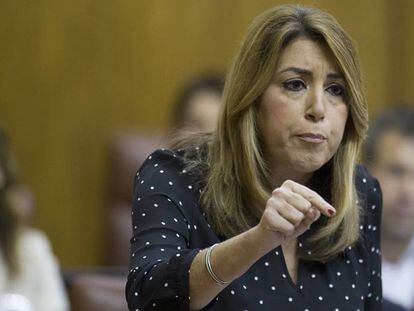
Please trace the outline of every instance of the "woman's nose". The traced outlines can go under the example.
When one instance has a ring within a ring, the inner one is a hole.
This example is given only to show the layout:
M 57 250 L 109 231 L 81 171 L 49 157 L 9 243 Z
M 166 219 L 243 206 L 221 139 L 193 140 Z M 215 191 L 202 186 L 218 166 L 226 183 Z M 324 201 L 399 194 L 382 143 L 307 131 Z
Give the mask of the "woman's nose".
M 313 122 L 318 122 L 324 120 L 325 116 L 325 108 L 323 100 L 323 92 L 318 90 L 313 90 L 315 91 L 311 92 L 307 101 L 306 113 L 305 118 Z

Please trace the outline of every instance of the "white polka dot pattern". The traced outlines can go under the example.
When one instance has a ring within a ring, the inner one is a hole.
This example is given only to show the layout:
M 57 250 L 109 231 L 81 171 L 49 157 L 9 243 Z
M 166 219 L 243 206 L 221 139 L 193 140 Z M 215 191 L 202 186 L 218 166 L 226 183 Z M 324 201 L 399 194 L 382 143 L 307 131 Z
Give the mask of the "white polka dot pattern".
M 132 214 L 133 230 L 131 246 L 130 270 L 126 292 L 130 310 L 188 310 L 190 297 L 188 283 L 191 263 L 195 255 L 202 249 L 220 241 L 220 237 L 215 234 L 199 204 L 199 197 L 201 190 L 193 176 L 185 169 L 181 154 L 165 150 L 160 150 L 153 153 L 144 164 L 136 176 Z M 359 227 L 365 245 L 356 245 L 345 250 L 343 255 L 326 264 L 299 260 L 299 268 L 297 284 L 293 283 L 287 270 L 282 248 L 277 248 L 263 257 L 242 276 L 233 282 L 218 295 L 209 306 L 208 310 L 350 310 L 378 310 L 382 303 L 379 235 L 381 210 L 382 205 L 380 188 L 376 180 L 369 176 L 364 168 L 358 167 L 356 183 L 359 192 L 365 194 L 358 200 L 366 214 Z M 305 235 L 298 239 L 298 249 L 303 250 L 304 254 L 313 254 L 307 247 Z

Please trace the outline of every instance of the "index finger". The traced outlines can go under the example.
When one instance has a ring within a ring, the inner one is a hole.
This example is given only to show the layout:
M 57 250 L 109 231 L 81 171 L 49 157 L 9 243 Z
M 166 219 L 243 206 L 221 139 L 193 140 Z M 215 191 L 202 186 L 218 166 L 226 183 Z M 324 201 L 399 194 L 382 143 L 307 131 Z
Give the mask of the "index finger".
M 290 180 L 283 183 L 292 191 L 300 195 L 310 202 L 313 206 L 319 210 L 320 212 L 329 217 L 333 216 L 336 212 L 336 209 L 319 195 L 318 193 L 312 190 L 305 186 Z

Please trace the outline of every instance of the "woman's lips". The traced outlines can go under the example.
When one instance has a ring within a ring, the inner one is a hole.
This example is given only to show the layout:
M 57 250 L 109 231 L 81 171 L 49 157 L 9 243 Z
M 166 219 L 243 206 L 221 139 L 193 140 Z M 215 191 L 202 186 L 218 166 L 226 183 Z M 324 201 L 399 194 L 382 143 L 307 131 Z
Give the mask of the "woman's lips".
M 307 133 L 303 134 L 297 135 L 298 138 L 303 141 L 310 143 L 317 144 L 321 144 L 326 141 L 326 137 L 320 134 Z

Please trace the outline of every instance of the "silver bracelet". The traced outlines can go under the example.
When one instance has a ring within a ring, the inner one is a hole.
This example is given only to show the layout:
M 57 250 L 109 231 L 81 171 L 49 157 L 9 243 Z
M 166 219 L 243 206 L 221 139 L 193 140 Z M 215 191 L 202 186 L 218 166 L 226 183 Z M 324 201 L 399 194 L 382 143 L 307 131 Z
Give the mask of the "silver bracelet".
M 219 278 L 214 272 L 211 265 L 211 254 L 212 250 L 219 244 L 214 244 L 208 249 L 205 255 L 205 263 L 206 269 L 209 275 L 214 282 L 220 285 L 226 285 L 230 283 L 229 281 L 224 281 Z

